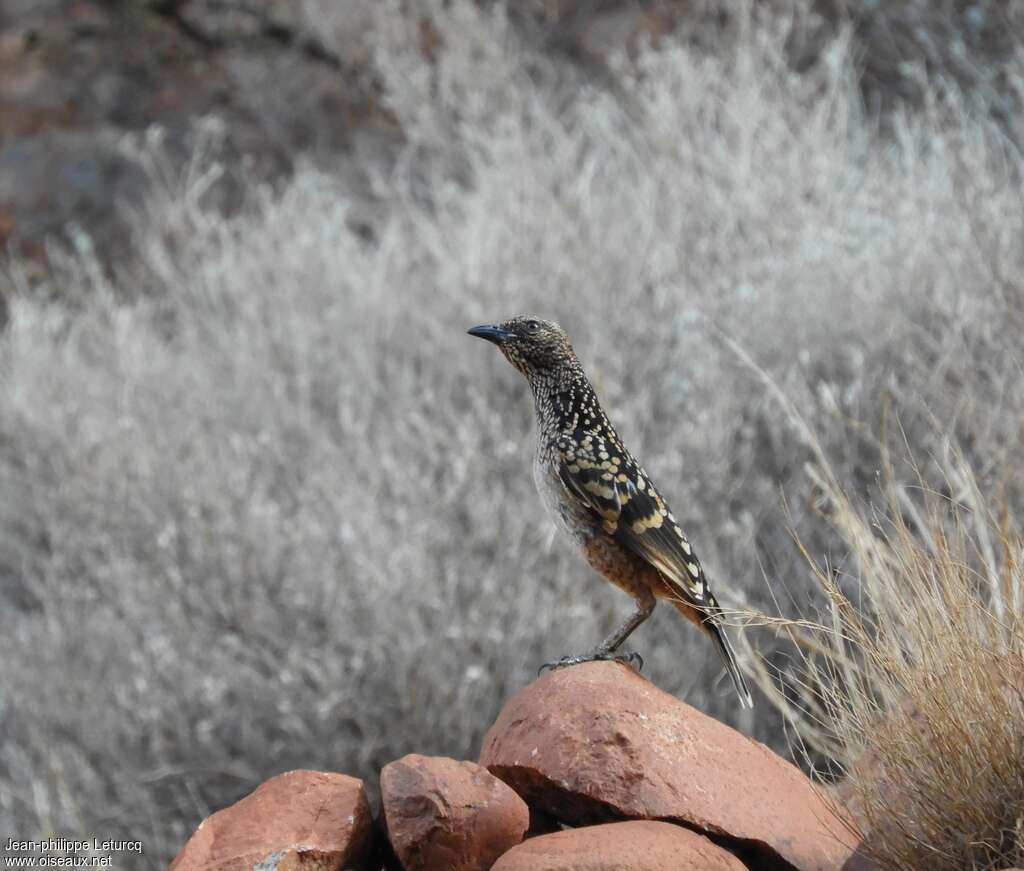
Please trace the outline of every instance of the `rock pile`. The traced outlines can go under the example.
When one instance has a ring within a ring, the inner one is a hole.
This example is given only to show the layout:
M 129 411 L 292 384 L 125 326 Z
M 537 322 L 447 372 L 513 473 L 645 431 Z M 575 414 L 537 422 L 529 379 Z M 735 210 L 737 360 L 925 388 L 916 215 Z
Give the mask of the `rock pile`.
M 329 871 L 486 871 L 614 871 L 789 869 L 839 871 L 851 861 L 856 845 L 844 809 L 790 764 L 762 746 L 661 691 L 627 667 L 616 663 L 590 663 L 546 674 L 512 698 L 486 736 L 478 763 L 410 755 L 386 765 L 380 775 L 381 814 L 373 821 L 361 781 L 342 775 L 297 771 L 275 777 L 236 804 L 211 816 L 201 825 L 171 866 L 172 871 Z

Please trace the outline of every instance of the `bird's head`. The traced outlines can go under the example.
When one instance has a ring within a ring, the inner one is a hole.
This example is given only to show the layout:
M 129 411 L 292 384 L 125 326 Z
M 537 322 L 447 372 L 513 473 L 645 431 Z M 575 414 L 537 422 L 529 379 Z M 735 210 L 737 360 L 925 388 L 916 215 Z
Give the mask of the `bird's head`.
M 530 316 L 519 316 L 498 324 L 476 326 L 468 331 L 470 335 L 485 339 L 497 345 L 508 360 L 531 381 L 546 374 L 553 374 L 564 367 L 577 365 L 576 356 L 566 333 L 557 323 Z

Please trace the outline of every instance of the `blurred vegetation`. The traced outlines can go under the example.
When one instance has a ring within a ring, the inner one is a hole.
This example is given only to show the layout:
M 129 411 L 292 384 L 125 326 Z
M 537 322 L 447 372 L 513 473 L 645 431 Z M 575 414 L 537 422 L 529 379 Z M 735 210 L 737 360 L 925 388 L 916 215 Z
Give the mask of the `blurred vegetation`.
M 191 162 L 170 163 L 155 131 L 127 145 L 152 184 L 134 222 L 133 257 L 107 270 L 81 233 L 34 288 L 16 261 L 7 268 L 10 319 L 0 352 L 0 656 L 5 661 L 0 698 L 0 821 L 20 837 L 81 832 L 144 839 L 147 867 L 163 866 L 202 817 L 276 772 L 299 766 L 353 772 L 374 786 L 380 765 L 409 751 L 471 757 L 504 699 L 546 661 L 587 646 L 613 626 L 629 603 L 590 572 L 554 534 L 541 513 L 530 474 L 532 407 L 520 378 L 463 331 L 471 324 L 529 311 L 558 319 L 569 331 L 618 428 L 671 502 L 727 605 L 795 616 L 827 604 L 803 551 L 842 570 L 857 557 L 827 515 L 835 496 L 813 471 L 822 456 L 851 499 L 878 499 L 883 454 L 895 445 L 917 464 L 892 463 L 893 478 L 959 500 L 945 457 L 955 450 L 986 505 L 995 495 L 1020 516 L 1022 232 L 1024 224 L 1016 118 L 992 107 L 1022 82 L 1009 52 L 1000 51 L 998 96 L 935 61 L 906 68 L 921 89 L 912 104 L 864 100 L 864 7 L 838 10 L 835 28 L 797 8 L 726 15 L 703 3 L 691 26 L 594 72 L 577 57 L 532 39 L 505 7 L 459 2 L 423 4 L 429 26 L 395 2 L 381 4 L 368 36 L 381 97 L 403 133 L 396 161 L 368 168 L 381 219 L 367 232 L 348 220 L 358 202 L 339 177 L 302 165 L 278 188 L 250 185 L 229 217 L 212 204 L 221 177 L 218 125 L 199 124 Z M 786 753 L 784 717 L 763 699 L 752 716 L 738 709 L 718 663 L 698 634 L 661 609 L 634 639 L 652 681 Z M 764 629 L 745 637 L 770 668 L 793 676 L 805 664 L 789 642 Z M 901 2 L 895 28 L 944 39 L 935 7 Z M 799 426 L 745 361 L 753 360 L 801 414 Z M 328 46 L 340 23 L 311 3 L 319 40 Z

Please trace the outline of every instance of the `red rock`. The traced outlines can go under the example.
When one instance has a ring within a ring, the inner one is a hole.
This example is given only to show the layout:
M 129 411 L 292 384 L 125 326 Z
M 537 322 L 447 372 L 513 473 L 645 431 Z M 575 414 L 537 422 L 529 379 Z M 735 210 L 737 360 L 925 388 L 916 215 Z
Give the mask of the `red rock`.
M 746 866 L 730 853 L 717 846 L 705 837 L 676 825 L 653 821 L 627 821 L 567 830 L 530 839 L 504 854 L 493 867 L 493 871 L 620 871 L 627 868 L 631 871 L 745 871 Z
M 247 871 L 258 867 L 263 871 L 332 871 L 358 869 L 371 849 L 373 822 L 362 781 L 342 774 L 297 770 L 271 778 L 238 802 L 213 814 L 202 823 L 170 866 L 169 871 Z
M 485 871 L 506 851 L 521 841 L 530 823 L 530 810 L 513 790 L 475 763 L 410 754 L 385 766 L 381 774 L 381 799 L 384 821 L 393 850 L 405 871 Z
M 804 871 L 840 868 L 856 846 L 839 816 L 843 811 L 796 768 L 767 748 L 661 691 L 625 665 L 597 661 L 548 673 L 511 698 L 485 737 L 480 762 L 511 786 L 531 805 L 575 825 L 625 818 L 668 820 L 728 838 L 744 854 L 768 863 L 779 856 Z

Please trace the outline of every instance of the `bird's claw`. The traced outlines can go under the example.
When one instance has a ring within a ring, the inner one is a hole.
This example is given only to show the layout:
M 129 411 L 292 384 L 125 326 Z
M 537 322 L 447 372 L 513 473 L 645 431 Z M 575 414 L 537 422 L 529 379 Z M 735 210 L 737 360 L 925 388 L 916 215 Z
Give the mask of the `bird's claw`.
M 643 657 L 637 651 L 628 651 L 609 657 L 612 659 L 634 667 L 637 672 L 642 671 L 644 663 Z
M 614 661 L 623 663 L 635 668 L 638 672 L 642 670 L 644 661 L 641 655 L 634 651 L 619 652 L 607 651 L 594 651 L 589 653 L 563 657 L 559 660 L 545 663 L 538 669 L 538 675 L 548 669 L 554 670 L 590 661 Z

